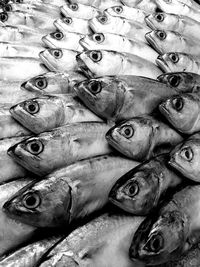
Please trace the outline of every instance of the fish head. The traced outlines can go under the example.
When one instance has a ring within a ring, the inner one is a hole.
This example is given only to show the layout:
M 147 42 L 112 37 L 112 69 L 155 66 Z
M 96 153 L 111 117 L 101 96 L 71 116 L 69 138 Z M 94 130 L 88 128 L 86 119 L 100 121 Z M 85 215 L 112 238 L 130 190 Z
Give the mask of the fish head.
M 33 226 L 40 227 L 57 227 L 69 223 L 70 213 L 71 193 L 70 188 L 67 182 L 63 178 L 59 179 L 59 184 L 56 177 L 50 177 L 49 179 L 45 179 L 38 182 L 36 181 L 26 186 L 19 191 L 7 201 L 4 205 L 3 209 L 10 217 Z
M 55 27 L 61 31 L 68 32 L 66 31 L 71 32 L 77 32 L 77 31 L 80 26 L 80 19 L 74 18 L 75 17 L 71 17 L 67 16 L 69 17 L 65 17 L 61 19 L 57 19 L 54 23 Z
M 117 5 L 115 6 L 114 6 L 107 8 L 104 12 L 109 15 L 112 16 L 126 17 L 127 8 L 129 7 L 122 5 Z
M 167 262 L 171 259 L 173 259 L 178 255 L 183 252 L 185 243 L 186 237 L 188 233 L 188 224 L 186 216 L 177 208 L 175 203 L 171 202 L 161 210 L 157 216 L 152 214 L 145 219 L 141 224 L 134 235 L 130 249 L 129 254 L 132 259 L 137 259 L 143 261 L 148 265 L 154 265 L 161 264 Z
M 76 17 L 81 18 L 86 16 L 86 14 L 88 14 L 88 18 L 92 17 L 98 14 L 97 9 L 90 5 L 86 5 L 79 3 L 71 3 L 69 2 L 61 7 L 61 11 L 64 15 L 65 16 Z
M 42 38 L 42 42 L 43 40 L 44 44 L 51 48 L 55 48 L 59 47 L 60 43 L 64 41 L 67 42 L 68 38 L 67 39 L 66 33 L 65 35 L 62 31 L 58 31 L 58 30 L 56 31 L 51 33 L 43 37 Z
M 131 213 L 138 215 L 144 215 L 148 214 L 157 206 L 160 195 L 160 176 L 163 174 L 153 166 L 153 167 L 148 163 L 144 164 L 146 165 L 141 165 L 131 170 L 119 179 L 110 191 L 109 198 L 110 201 L 119 207 Z
M 88 80 L 81 82 L 75 86 L 75 90 L 77 94 L 86 105 L 88 107 L 94 112 L 101 117 L 108 119 L 114 118 L 117 113 L 118 109 L 122 106 L 124 99 L 125 89 L 125 85 L 114 77 L 106 77 L 107 76 Z
M 151 121 L 144 117 L 135 117 L 135 118 L 122 122 L 116 125 L 110 129 L 106 135 L 106 138 L 111 145 L 118 150 L 127 156 L 134 159 L 139 160 L 143 160 L 148 157 L 148 155 L 154 133 L 154 129 L 151 123 Z
M 100 77 L 106 75 L 115 75 L 120 72 L 122 61 L 123 63 L 123 54 L 119 53 L 115 51 L 101 50 L 89 50 L 79 54 L 77 57 L 77 61 L 80 69 L 83 71 L 86 76 L 93 77 Z
M 159 105 L 159 110 L 175 128 L 184 133 L 186 133 L 190 132 L 195 125 L 199 115 L 199 108 L 198 97 L 192 94 L 179 94 L 181 95 L 174 96 L 164 101 L 164 102 Z
M 145 20 L 147 25 L 152 29 L 155 30 L 159 29 L 168 30 L 170 26 L 171 25 L 175 25 L 177 23 L 178 19 L 177 15 L 167 14 L 163 12 L 159 12 L 157 13 L 151 14 L 146 16 Z
M 120 18 L 108 15 L 109 14 L 101 14 L 95 17 L 90 20 L 89 21 L 89 25 L 93 32 L 101 32 L 105 33 L 106 32 L 111 33 L 115 33 L 117 28 L 123 24 L 123 20 Z

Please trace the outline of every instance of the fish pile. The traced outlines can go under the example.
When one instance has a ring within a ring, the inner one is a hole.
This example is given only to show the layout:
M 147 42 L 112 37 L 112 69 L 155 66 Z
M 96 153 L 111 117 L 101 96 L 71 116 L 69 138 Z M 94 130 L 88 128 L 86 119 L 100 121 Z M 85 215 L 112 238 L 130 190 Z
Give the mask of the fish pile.
M 200 45 L 200 1 L 191 0 L 8 0 L 0 0 L 0 208 L 0 267 L 143 267 L 148 266 L 171 267 L 200 267 L 200 261 Z

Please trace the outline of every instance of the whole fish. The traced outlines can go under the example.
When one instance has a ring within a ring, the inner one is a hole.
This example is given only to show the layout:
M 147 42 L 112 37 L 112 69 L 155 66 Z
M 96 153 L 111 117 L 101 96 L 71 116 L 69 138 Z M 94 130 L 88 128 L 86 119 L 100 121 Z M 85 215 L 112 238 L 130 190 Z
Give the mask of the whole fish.
M 89 26 L 91 27 L 92 31 L 98 33 L 103 32 L 118 34 L 126 36 L 127 38 L 141 40 L 139 41 L 147 42 L 145 38 L 145 34 L 149 32 L 150 28 L 147 26 L 143 24 L 137 22 L 133 22 L 129 20 L 120 17 L 116 17 L 104 14 L 95 17 L 89 21 Z
M 200 172 L 200 168 L 198 163 L 198 159 L 200 150 L 200 134 L 198 133 L 191 136 L 180 144 L 178 145 L 171 151 L 170 156 L 169 164 L 174 168 L 181 173 L 186 177 L 197 182 L 199 182 Z
M 6 183 L 0 186 L 0 192 L 1 190 L 0 199 L 0 256 L 2 256 L 12 250 L 17 248 L 17 247 L 25 242 L 26 242 L 33 236 L 36 229 L 35 227 L 24 224 L 16 220 L 14 220 L 7 216 L 5 212 L 4 212 L 2 208 L 5 202 L 14 194 L 23 187 L 27 185 L 32 180 L 28 179 L 19 179 L 17 180 L 12 182 Z
M 51 237 L 37 241 L 36 241 L 21 248 L 12 253 L 5 258 L 3 258 L 0 262 L 1 267 L 14 267 L 18 266 L 29 267 L 35 267 L 40 261 L 41 257 L 45 255 L 48 251 L 60 241 L 62 236 L 58 236 L 54 237 Z
M 176 174 L 169 168 L 167 164 L 168 160 L 168 154 L 164 154 L 145 162 L 134 168 L 121 177 L 116 183 L 111 190 L 109 195 L 109 199 L 112 203 L 116 205 L 122 209 L 136 215 L 142 215 L 151 214 L 152 210 L 156 208 L 167 192 L 171 191 L 175 188 L 182 183 L 182 178 Z
M 199 114 L 200 108 L 200 97 L 198 94 L 194 93 L 188 93 L 184 94 L 181 94 L 170 98 L 166 100 L 161 104 L 160 104 L 159 108 L 161 112 L 174 127 L 179 131 L 186 134 L 192 134 L 196 132 L 200 131 L 200 118 Z
M 199 210 L 200 200 L 200 185 L 192 185 L 194 186 L 189 186 L 175 194 L 170 201 L 163 206 L 157 213 L 152 216 L 152 214 L 147 217 L 141 224 L 133 237 L 132 244 L 129 251 L 131 258 L 143 261 L 149 265 L 157 265 L 171 260 L 178 259 L 182 253 L 187 251 L 195 244 L 199 242 L 200 228 Z
M 105 214 L 101 216 L 83 226 L 76 229 L 53 249 L 46 257 L 40 267 L 59 266 L 76 266 L 115 267 L 144 267 L 145 265 L 139 261 L 132 262 L 129 257 L 129 248 L 132 236 L 138 228 L 139 224 L 143 221 L 143 217 L 110 215 Z
M 56 48 L 67 49 L 71 49 L 82 52 L 83 51 L 83 47 L 81 46 L 79 42 L 79 41 L 85 36 L 77 33 L 67 32 L 64 33 L 60 31 L 56 31 L 54 32 L 49 34 L 43 37 L 42 40 L 46 46 L 47 46 L 50 48 Z
M 40 60 L 35 58 L 11 57 L 2 57 L 1 60 L 0 76 L 0 80 L 7 80 L 12 81 L 25 80 L 29 79 L 34 76 L 39 75 L 47 71 L 47 69 L 42 65 Z
M 124 155 L 130 158 L 141 161 L 146 160 L 162 152 L 169 152 L 173 147 L 175 145 L 181 142 L 183 139 L 177 132 L 166 124 L 161 121 L 156 119 L 151 116 L 145 116 L 135 117 L 131 119 L 122 122 L 112 127 L 106 134 L 106 138 L 109 144 Z
M 162 73 L 161 72 L 156 65 L 149 61 L 136 55 L 108 50 L 88 50 L 90 51 L 83 52 L 77 56 L 77 60 L 79 67 L 84 73 L 86 76 L 93 77 L 98 77 L 106 75 L 110 76 L 111 75 L 137 75 L 146 77 L 151 78 L 155 78 Z
M 73 32 L 81 34 L 89 34 L 91 33 L 91 29 L 90 31 L 88 20 L 81 19 L 79 18 L 66 17 L 64 18 L 55 20 L 54 25 L 59 31 L 66 32 Z
M 185 36 L 177 32 L 166 30 L 168 31 L 160 30 L 154 30 L 154 31 L 147 33 L 145 36 L 146 39 L 153 48 L 160 54 L 168 53 L 173 51 L 174 52 L 180 52 L 189 53 L 193 55 L 199 55 L 200 51 L 199 44 L 199 40 Z
M 34 98 L 26 100 L 10 108 L 10 112 L 13 118 L 26 128 L 35 133 L 40 133 L 51 130 L 57 127 L 62 126 L 69 123 L 81 122 L 92 121 L 103 121 L 89 110 L 82 104 L 78 98 L 72 95 L 67 94 L 62 96 L 57 96 L 47 95 Z
M 76 83 L 83 81 L 86 77 L 81 74 L 77 72 L 64 72 L 66 73 L 58 72 L 48 72 L 41 75 L 36 76 L 31 78 L 27 81 L 22 84 L 21 87 L 27 91 L 32 91 L 36 92 L 41 93 L 41 92 L 49 94 L 63 94 L 72 93 L 74 92 L 73 88 Z
M 156 13 L 148 15 L 145 19 L 146 22 L 149 27 L 154 30 L 160 29 L 161 30 L 167 30 L 179 32 L 179 33 L 190 37 L 190 38 L 199 39 L 200 33 L 200 23 L 193 19 L 186 16 L 171 14 L 162 12 L 160 13 Z
M 0 57 L 16 57 L 35 58 L 39 58 L 39 54 L 41 51 L 41 47 L 39 46 L 32 45 L 32 46 L 25 44 L 18 44 L 10 42 L 0 42 Z
M 74 50 L 64 49 L 47 49 L 41 52 L 40 52 L 39 56 L 42 61 L 49 70 L 59 72 L 63 72 L 74 71 L 78 70 L 78 65 L 76 59 L 77 54 L 78 56 L 78 52 Z
M 178 93 L 174 88 L 167 87 L 166 85 L 155 80 L 137 76 L 123 76 L 111 77 L 105 76 L 101 78 L 92 79 L 84 81 L 76 85 L 74 89 L 78 95 L 88 108 L 89 108 L 99 116 L 105 119 L 113 121 L 120 121 L 125 119 L 129 119 L 133 117 L 152 113 L 161 101 L 166 98 L 170 96 L 175 95 Z
M 36 137 L 29 138 L 13 146 L 8 150 L 8 154 L 14 158 L 19 164 L 31 171 L 39 175 L 47 174 L 51 172 L 55 169 L 69 165 L 79 160 L 99 155 L 103 155 L 109 153 L 111 149 L 106 142 L 105 135 L 109 128 L 108 124 L 97 122 L 86 123 L 88 122 L 83 122 L 81 123 L 71 124 L 57 128 L 49 132 L 42 133 Z
M 112 50 L 114 51 L 128 53 L 133 54 L 152 62 L 155 63 L 157 56 L 158 58 L 158 53 L 148 45 L 146 43 L 135 40 L 133 40 L 129 39 L 124 36 L 122 36 L 110 33 L 97 33 L 90 35 L 86 35 L 85 37 L 80 40 L 80 44 L 85 48 L 83 49 L 92 50 L 96 50 L 94 49 L 101 50 Z
M 31 183 L 12 197 L 5 205 L 7 214 L 19 221 L 39 227 L 59 227 L 66 226 L 73 221 L 87 216 L 105 206 L 108 201 L 108 195 L 112 187 L 120 176 L 124 174 L 132 168 L 138 165 L 137 162 L 116 156 L 112 156 L 106 155 L 81 161 L 52 173 L 39 182 Z M 30 200 L 32 200 L 33 205 L 29 205 Z
M 182 91 L 183 93 L 185 89 L 186 92 L 188 92 L 188 90 L 192 93 L 199 93 L 200 89 L 200 77 L 198 74 L 187 72 L 176 72 L 172 73 L 168 73 L 160 75 L 157 79 L 158 79 L 158 81 L 162 82 L 170 86 Z
M 60 8 L 61 13 L 66 17 L 73 17 L 87 20 L 91 19 L 95 16 L 98 15 L 99 11 L 98 9 L 93 6 L 85 5 L 78 2 L 76 3 L 71 3 L 69 2 L 68 4 L 64 5 Z
M 182 71 L 197 73 L 195 74 L 200 74 L 200 57 L 185 53 L 171 52 L 172 53 L 168 53 L 161 55 L 163 56 L 159 56 L 156 60 L 157 65 L 165 72 L 184 72 Z
M 105 13 L 112 16 L 122 17 L 129 20 L 134 22 L 138 22 L 144 24 L 145 24 L 145 18 L 147 15 L 147 13 L 143 10 L 138 8 L 125 6 L 126 5 L 120 5 L 118 6 L 114 6 L 109 8 L 105 10 Z

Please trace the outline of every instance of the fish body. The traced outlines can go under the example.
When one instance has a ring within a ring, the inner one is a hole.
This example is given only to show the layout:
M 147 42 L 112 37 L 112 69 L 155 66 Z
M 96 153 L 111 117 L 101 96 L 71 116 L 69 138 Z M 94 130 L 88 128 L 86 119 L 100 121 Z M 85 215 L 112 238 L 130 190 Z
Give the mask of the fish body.
M 157 208 L 167 191 L 171 191 L 175 188 L 182 183 L 182 178 L 176 174 L 169 168 L 167 164 L 168 160 L 168 156 L 166 153 L 155 158 L 153 158 L 148 161 L 142 163 L 125 174 L 118 180 L 111 190 L 109 196 L 109 200 L 120 208 L 130 213 L 137 215 L 147 215 Z
M 23 57 L 28 58 L 26 57 L 33 58 L 39 58 L 39 54 L 41 51 L 41 47 L 37 46 L 23 45 L 12 43 L 4 42 L 0 42 L 0 57 Z
M 122 0 L 124 1 L 120 1 L 124 4 L 130 7 L 135 7 L 139 9 L 141 9 L 147 12 L 147 13 L 151 13 L 155 12 L 157 7 L 157 3 L 153 0 L 149 0 L 143 1 L 145 0 L 138 0 L 134 1 L 130 0 Z
M 58 168 L 69 165 L 77 161 L 94 156 L 107 154 L 112 150 L 108 145 L 105 139 L 105 135 L 109 128 L 108 124 L 97 122 L 93 122 L 89 123 L 85 122 L 83 123 L 79 123 L 66 125 L 55 129 L 50 132 L 46 132 L 42 133 L 36 137 L 29 138 L 11 147 L 8 151 L 9 155 L 13 157 L 18 163 L 34 173 L 41 175 L 47 174 Z
M 117 75 L 135 75 L 142 76 L 150 78 L 156 78 L 161 72 L 156 65 L 149 61 L 136 55 L 108 50 L 91 50 L 80 53 L 77 57 L 79 67 L 87 76 L 92 77 L 100 77 L 106 75 L 110 76 Z
M 146 43 L 135 40 L 128 39 L 127 37 L 114 34 L 110 33 L 97 33 L 90 35 L 86 35 L 85 37 L 80 40 L 80 43 L 85 49 L 90 50 L 111 50 L 119 52 L 133 54 L 145 59 L 154 63 L 158 56 L 158 53 L 153 49 L 146 44 Z

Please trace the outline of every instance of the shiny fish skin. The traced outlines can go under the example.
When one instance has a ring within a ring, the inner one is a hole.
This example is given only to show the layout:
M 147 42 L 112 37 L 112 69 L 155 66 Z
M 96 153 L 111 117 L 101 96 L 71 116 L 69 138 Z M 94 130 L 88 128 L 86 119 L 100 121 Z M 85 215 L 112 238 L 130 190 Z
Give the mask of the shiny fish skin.
M 52 173 L 39 182 L 33 183 L 21 190 L 16 194 L 5 204 L 7 214 L 19 221 L 38 227 L 66 227 L 75 220 L 83 218 L 100 209 L 108 202 L 108 195 L 112 187 L 119 177 L 139 164 L 137 162 L 117 156 L 112 156 L 106 155 L 81 161 Z M 34 211 L 26 202 L 27 195 L 31 198 L 40 199 L 40 204 L 34 207 Z
M 97 8 L 101 11 L 103 11 L 107 8 L 111 7 L 117 4 L 121 4 L 121 0 L 79 0 L 78 3 L 87 5 L 92 6 Z M 71 3 L 77 3 L 77 0 L 70 0 Z
M 130 7 L 136 7 L 145 11 L 149 13 L 155 12 L 155 11 L 157 7 L 157 3 L 153 0 L 145 0 L 147 1 L 142 0 L 138 0 L 134 1 L 130 0 L 122 0 L 121 2 L 126 5 Z
M 72 124 L 60 127 L 55 129 L 50 132 L 45 132 L 41 134 L 36 137 L 29 138 L 22 142 L 15 145 L 8 150 L 8 154 L 14 158 L 19 164 L 31 171 L 39 175 L 47 174 L 51 172 L 55 169 L 67 166 L 79 160 L 99 155 L 103 155 L 111 152 L 111 148 L 108 145 L 105 139 L 105 135 L 109 128 L 108 124 L 102 123 L 90 123 L 84 122 L 86 123 L 80 123 Z
M 108 50 L 90 50 L 81 53 L 77 56 L 77 60 L 79 67 L 87 76 L 92 77 L 98 77 L 106 75 L 110 76 L 113 75 L 137 75 L 146 77 L 151 78 L 156 78 L 161 72 L 156 65 L 149 61 L 138 56 L 127 53 L 122 53 L 114 51 Z
M 200 185 L 192 185 L 194 186 L 189 186 L 176 193 L 169 202 L 162 206 L 156 215 L 147 217 L 139 227 L 134 236 L 130 250 L 130 256 L 134 259 L 142 260 L 149 265 L 155 265 L 164 263 L 170 260 L 174 260 L 181 256 L 182 252 L 187 252 L 194 244 L 198 243 L 200 234 L 199 231 L 200 217 L 199 213 L 200 199 Z
M 156 58 L 158 57 L 158 53 L 148 45 L 145 43 L 136 40 L 132 40 L 127 38 L 124 36 L 114 34 L 110 33 L 97 33 L 90 35 L 86 35 L 85 37 L 80 40 L 80 44 L 86 49 L 91 50 L 107 50 L 112 50 L 114 51 L 128 53 L 136 55 L 154 63 L 155 63 Z
M 113 187 L 109 195 L 109 200 L 120 208 L 130 213 L 137 215 L 147 215 L 151 213 L 158 205 L 161 200 L 166 193 L 166 191 L 171 191 L 175 188 L 182 183 L 182 178 L 176 174 L 168 167 L 167 163 L 169 158 L 167 154 L 163 154 L 158 157 L 150 159 L 150 160 L 142 163 L 128 172 L 119 179 Z
M 181 142 L 183 139 L 175 130 L 171 128 L 166 124 L 161 121 L 154 118 L 150 116 L 143 116 L 139 117 L 135 117 L 117 124 L 110 129 L 106 135 L 106 138 L 109 144 L 124 155 L 130 158 L 141 161 L 146 160 L 161 153 L 161 151 L 168 152 L 173 148 L 173 146 Z
M 41 47 L 37 46 L 24 45 L 2 42 L 0 42 L 0 57 L 23 57 L 28 58 L 26 57 L 33 58 L 39 58 L 39 54 L 41 50 Z
M 105 76 L 105 77 L 87 80 L 80 83 L 75 86 L 76 92 L 81 99 L 85 104 L 90 109 L 99 116 L 105 119 L 113 121 L 119 121 L 132 118 L 132 117 L 152 113 L 154 110 L 162 100 L 170 96 L 177 94 L 177 91 L 173 88 L 168 87 L 164 84 L 153 80 L 141 77 L 135 76 L 127 76 L 109 77 Z
M 80 102 L 78 98 L 68 94 L 66 95 L 54 96 L 48 95 L 42 96 L 24 101 L 10 108 L 10 112 L 13 118 L 26 128 L 35 133 L 39 133 L 52 130 L 57 127 L 70 123 L 89 121 L 103 121 L 89 110 Z
M 124 216 L 110 215 L 105 214 L 101 216 L 81 227 L 75 230 L 52 250 L 47 256 L 43 263 L 39 266 L 42 267 L 74 266 L 82 266 L 87 267 L 91 266 L 100 267 L 144 267 L 144 264 L 139 262 L 133 262 L 129 259 L 128 252 L 131 240 L 131 237 L 135 232 L 139 225 L 142 221 L 143 217 Z

